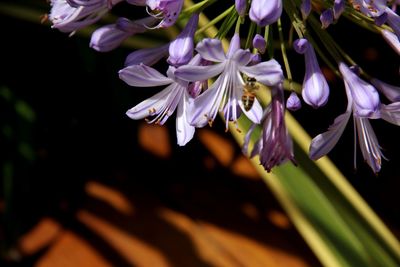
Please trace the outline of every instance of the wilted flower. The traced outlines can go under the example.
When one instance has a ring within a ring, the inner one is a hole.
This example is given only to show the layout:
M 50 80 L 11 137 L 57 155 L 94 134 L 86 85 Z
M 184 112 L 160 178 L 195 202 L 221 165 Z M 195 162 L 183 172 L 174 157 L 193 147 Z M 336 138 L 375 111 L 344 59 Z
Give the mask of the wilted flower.
M 52 27 L 58 29 L 63 32 L 73 32 L 79 29 L 83 28 L 96 22 L 97 21 L 112 8 L 112 6 L 124 0 L 95 0 L 89 1 L 67 0 L 51 0 L 52 7 L 50 13 L 49 18 L 52 23 Z
M 289 160 L 295 163 L 292 140 L 287 130 L 284 118 L 285 110 L 284 98 L 282 84 L 280 84 L 271 88 L 271 102 L 265 109 L 262 119 L 262 132 L 260 137 L 255 144 L 250 156 L 254 158 L 255 154 L 260 156 L 260 162 L 269 173 L 273 167 L 281 164 Z M 255 123 L 249 130 L 246 135 L 243 147 L 243 152 L 247 155 L 248 146 L 252 133 L 255 128 Z

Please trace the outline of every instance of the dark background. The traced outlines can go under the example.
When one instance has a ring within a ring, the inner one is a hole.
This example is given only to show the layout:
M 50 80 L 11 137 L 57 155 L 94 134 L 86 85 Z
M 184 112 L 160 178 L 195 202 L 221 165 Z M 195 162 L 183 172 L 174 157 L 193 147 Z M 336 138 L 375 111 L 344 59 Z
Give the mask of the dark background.
M 68 228 L 73 229 L 93 242 L 100 251 L 108 251 L 108 259 L 120 266 L 126 264 L 123 259 L 114 254 L 73 217 L 74 212 L 88 201 L 84 193 L 84 184 L 91 178 L 119 189 L 131 198 L 142 210 L 151 210 L 161 203 L 194 218 L 208 221 L 251 236 L 263 242 L 269 242 L 259 237 L 256 230 L 246 229 L 230 222 L 229 217 L 240 209 L 241 202 L 252 202 L 259 210 L 265 210 L 272 206 L 279 206 L 261 181 L 246 180 L 234 175 L 223 165 L 216 163 L 213 168 L 207 168 L 204 160 L 210 153 L 197 137 L 184 147 L 176 146 L 174 116 L 166 124 L 172 149 L 168 158 L 161 158 L 153 155 L 141 147 L 138 132 L 141 122 L 131 120 L 125 116 L 125 111 L 158 90 L 131 88 L 118 78 L 117 72 L 123 67 L 124 60 L 130 50 L 123 48 L 104 54 L 92 50 L 88 47 L 89 39 L 78 36 L 69 37 L 45 25 L 25 21 L 1 14 L 0 19 L 1 38 L 0 43 L 0 128 L 1 189 L 0 238 L 4 263 L 32 265 L 41 253 L 13 263 L 7 256 L 8 249 L 43 216 L 55 218 Z M 400 226 L 399 190 L 400 186 L 399 128 L 379 120 L 372 123 L 385 155 L 389 160 L 383 160 L 382 171 L 377 175 L 373 174 L 358 150 L 357 171 L 353 167 L 353 132 L 351 122 L 338 144 L 329 156 L 359 192 L 395 233 L 399 234 Z M 394 83 L 398 82 L 398 58 L 384 41 L 360 28 L 339 22 L 332 30 L 338 41 L 368 72 L 383 80 Z M 326 130 L 336 116 L 343 113 L 346 104 L 342 81 L 334 77 L 329 81 L 331 88 L 331 97 L 328 105 L 316 111 L 304 105 L 302 109 L 294 114 L 312 136 Z M 290 53 L 295 79 L 301 83 L 304 62 L 301 56 Z M 224 133 L 222 123 L 217 122 L 211 130 L 233 143 L 232 136 Z M 305 247 L 299 250 L 314 264 L 316 260 L 309 250 Z M 303 245 L 300 237 L 292 230 L 299 248 Z M 121 221 L 117 215 L 111 215 L 110 220 L 116 223 Z M 145 203 L 148 195 L 156 199 L 155 203 Z M 42 2 L 31 6 L 45 7 Z M 233 153 L 240 154 L 239 147 Z

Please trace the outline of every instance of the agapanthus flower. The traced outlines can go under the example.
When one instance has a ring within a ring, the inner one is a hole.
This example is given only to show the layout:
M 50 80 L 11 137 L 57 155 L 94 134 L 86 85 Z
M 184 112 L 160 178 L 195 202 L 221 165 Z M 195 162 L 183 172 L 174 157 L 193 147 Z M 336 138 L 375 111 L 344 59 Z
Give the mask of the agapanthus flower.
M 273 167 L 281 164 L 289 160 L 295 163 L 292 140 L 287 130 L 284 118 L 285 111 L 284 96 L 282 87 L 282 83 L 271 88 L 271 101 L 265 110 L 262 119 L 262 132 L 260 137 L 255 144 L 251 152 L 250 157 L 254 157 L 255 155 L 259 155 L 261 163 L 269 173 Z M 243 152 L 247 154 L 250 138 L 255 128 L 256 124 L 253 124 L 250 128 L 245 137 L 243 148 Z
M 254 48 L 256 48 L 257 49 L 259 53 L 264 54 L 266 49 L 266 42 L 264 37 L 259 34 L 256 34 L 253 39 L 252 43 Z
M 332 9 L 327 9 L 323 11 L 320 16 L 321 26 L 324 30 L 325 29 L 333 22 L 334 18 L 334 14 Z
M 263 27 L 267 25 L 269 25 L 277 21 L 280 17 L 282 13 L 283 7 L 282 0 L 252 0 L 251 3 L 249 14 L 250 19 L 254 22 L 259 26 Z
M 126 18 L 119 18 L 115 24 L 112 24 L 101 27 L 94 31 L 91 36 L 90 47 L 100 52 L 107 52 L 114 49 L 120 45 L 125 39 L 138 33 L 142 33 L 148 30 L 148 26 L 153 24 L 156 22 L 154 18 L 150 17 L 133 21 Z
M 300 8 L 302 15 L 303 19 L 306 19 L 309 15 L 312 9 L 311 0 L 303 0 L 301 4 Z
M 375 118 L 379 118 L 380 99 L 377 90 L 372 85 L 368 83 L 363 80 L 350 69 L 347 65 L 343 63 L 339 63 L 339 69 L 341 74 L 342 74 L 346 89 L 352 94 L 352 98 L 354 103 L 354 111 L 356 116 L 361 117 Z
M 245 14 L 247 6 L 247 0 L 235 0 L 235 8 L 239 15 L 239 16 L 243 17 Z
M 146 0 L 147 7 L 152 11 L 148 13 L 155 18 L 159 19 L 160 21 L 158 25 L 154 28 L 164 28 L 172 26 L 178 18 L 182 8 L 184 0 Z
M 312 46 L 304 37 L 295 41 L 293 45 L 295 50 L 300 54 L 304 54 L 305 58 L 305 75 L 303 83 L 302 96 L 305 102 L 309 105 L 315 108 L 321 107 L 326 104 L 329 96 L 329 87 L 325 77 L 322 72 L 319 66 L 314 50 Z
M 121 70 L 119 73 L 120 78 L 128 84 L 132 86 L 145 87 L 168 85 L 165 89 L 128 110 L 126 114 L 131 118 L 136 120 L 150 117 L 147 123 L 154 123 L 163 125 L 166 121 L 174 112 L 177 108 L 176 121 L 177 144 L 182 146 L 191 140 L 196 129 L 188 123 L 187 115 L 190 98 L 188 91 L 188 82 L 181 80 L 174 75 L 176 68 L 172 66 L 169 67 L 166 77 L 153 68 L 141 64 L 129 66 Z
M 124 0 L 92 0 L 88 1 L 68 0 L 51 0 L 51 5 L 52 7 L 49 16 L 49 18 L 52 23 L 52 27 L 58 29 L 63 32 L 73 32 L 79 29 L 83 28 L 96 22 L 105 14 L 116 4 Z
M 236 121 L 240 113 L 240 108 L 254 123 L 259 123 L 262 116 L 262 108 L 256 98 L 251 109 L 247 112 L 242 101 L 242 98 L 244 82 L 241 73 L 255 79 L 259 82 L 268 86 L 274 86 L 283 81 L 283 76 L 281 66 L 274 60 L 269 61 L 250 66 L 247 65 L 251 62 L 252 54 L 240 48 L 240 38 L 236 33 L 231 41 L 227 54 L 224 53 L 222 46 L 221 41 L 217 39 L 205 39 L 198 43 L 196 49 L 203 59 L 218 63 L 210 66 L 200 66 L 188 65 L 178 68 L 175 75 L 184 80 L 193 82 L 205 80 L 220 75 L 211 87 L 194 100 L 191 109 L 191 124 L 197 127 L 204 127 L 207 123 L 212 124 L 219 110 L 223 110 L 227 129 L 229 121 Z
M 366 107 L 369 106 L 373 106 L 368 110 L 374 110 L 374 101 L 368 101 L 365 96 L 367 95 L 371 95 L 371 88 L 372 86 L 360 79 L 350 78 L 351 82 L 349 82 L 349 77 L 350 72 L 355 76 L 356 76 L 344 63 L 340 63 L 339 67 L 343 76 L 345 84 L 345 88 L 348 101 L 346 112 L 335 119 L 333 124 L 329 127 L 327 132 L 320 134 L 313 139 L 310 146 L 310 158 L 316 160 L 330 152 L 337 143 L 345 128 L 351 115 L 353 115 L 355 131 L 358 137 L 358 142 L 364 159 L 375 173 L 379 172 L 381 167 L 381 160 L 383 156 L 376 136 L 369 121 L 367 116 L 373 114 L 373 112 L 361 112 L 364 117 L 360 116 L 360 106 Z M 364 101 L 365 101 L 364 106 L 359 103 Z M 375 97 L 373 93 L 371 97 Z
M 297 94 L 295 92 L 291 92 L 291 93 L 287 100 L 286 105 L 287 109 L 294 111 L 299 110 L 301 107 L 301 101 Z
M 169 56 L 167 60 L 169 64 L 176 67 L 187 64 L 191 60 L 193 56 L 194 44 L 194 35 L 197 28 L 198 21 L 199 15 L 197 14 L 193 14 L 182 31 L 176 38 L 174 41 L 172 41 L 169 47 Z
M 333 15 L 335 20 L 339 19 L 339 18 L 344 11 L 345 9 L 345 0 L 334 0 L 333 11 Z
M 387 6 L 387 0 L 353 0 L 351 3 L 356 10 L 358 10 L 367 16 L 374 18 L 381 16 L 385 11 Z

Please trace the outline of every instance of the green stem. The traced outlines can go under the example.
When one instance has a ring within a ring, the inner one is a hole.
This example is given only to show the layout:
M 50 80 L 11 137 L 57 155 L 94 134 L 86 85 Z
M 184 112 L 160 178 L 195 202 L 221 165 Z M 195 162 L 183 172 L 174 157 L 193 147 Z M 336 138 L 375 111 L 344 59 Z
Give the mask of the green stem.
M 196 31 L 195 35 L 196 37 L 206 31 L 208 28 L 213 27 L 213 26 L 224 18 L 234 9 L 234 5 L 228 9 L 226 10 L 215 18 L 202 27 L 198 30 Z
M 292 84 L 292 76 L 289 63 L 287 56 L 285 44 L 283 36 L 281 21 L 282 20 L 278 19 L 277 24 L 278 28 L 278 32 L 280 41 L 280 46 L 284 63 L 286 72 L 288 79 L 289 83 L 289 87 L 292 91 L 293 90 L 292 87 L 291 82 Z

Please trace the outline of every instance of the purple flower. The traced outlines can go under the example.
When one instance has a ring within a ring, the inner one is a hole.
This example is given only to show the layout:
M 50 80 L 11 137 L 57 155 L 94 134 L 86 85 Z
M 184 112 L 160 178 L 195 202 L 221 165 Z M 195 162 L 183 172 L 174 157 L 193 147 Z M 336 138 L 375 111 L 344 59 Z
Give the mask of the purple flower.
M 386 6 L 387 22 L 389 25 L 391 27 L 398 38 L 399 40 L 400 38 L 400 16 L 394 12 L 394 11 L 387 7 Z
M 380 16 L 384 13 L 387 6 L 387 0 L 353 0 L 352 3 L 353 7 L 357 10 L 358 10 L 367 16 L 375 18 Z
M 269 25 L 277 21 L 281 15 L 283 6 L 282 4 L 282 0 L 253 0 L 252 2 L 251 0 L 251 5 L 249 13 L 250 19 L 258 25 L 262 27 Z
M 292 92 L 287 100 L 286 107 L 287 105 L 287 109 L 294 111 L 299 110 L 301 107 L 301 103 L 300 99 L 296 93 L 294 92 Z
M 153 17 L 161 20 L 160 23 L 154 28 L 164 28 L 172 26 L 176 21 L 178 18 L 182 8 L 184 0 L 147 0 L 146 2 L 148 7 L 152 10 L 152 13 L 148 13 Z
M 49 16 L 49 18 L 52 23 L 52 27 L 58 29 L 63 32 L 73 32 L 77 30 L 85 27 L 96 22 L 97 21 L 112 8 L 112 6 L 122 1 L 123 0 L 93 0 L 89 1 L 67 0 L 51 0 L 51 5 L 52 7 Z
M 371 82 L 378 90 L 384 94 L 386 98 L 393 102 L 394 103 L 388 104 L 390 105 L 381 104 L 380 107 L 380 112 L 381 118 L 389 122 L 390 123 L 400 126 L 400 87 L 388 84 L 375 78 L 371 80 Z
M 199 15 L 198 14 L 194 14 L 187 23 L 185 27 L 181 33 L 177 37 L 174 41 L 172 41 L 169 47 L 169 56 L 167 60 L 169 64 L 176 67 L 187 64 L 191 60 L 193 56 L 194 44 L 194 35 L 197 27 Z
M 320 20 L 322 25 L 321 27 L 324 29 L 325 29 L 331 24 L 332 24 L 334 17 L 332 9 L 326 9 L 325 12 L 324 10 L 320 16 Z
M 246 11 L 247 4 L 247 0 L 235 0 L 235 6 L 237 13 L 238 11 L 239 16 L 243 17 L 245 15 Z
M 168 54 L 169 44 L 170 43 L 167 44 L 160 47 L 150 48 L 140 49 L 133 52 L 128 55 L 125 61 L 125 66 L 144 64 L 144 65 L 151 66 L 158 62 L 159 60 Z
M 353 87 L 345 85 L 348 102 L 346 112 L 337 117 L 327 131 L 315 137 L 311 142 L 309 154 L 311 159 L 316 160 L 330 152 L 337 143 L 345 128 L 351 115 L 353 114 L 355 128 L 355 132 L 357 135 L 360 148 L 364 159 L 375 173 L 379 172 L 381 167 L 381 160 L 383 156 L 376 136 L 369 122 L 368 118 L 358 116 L 357 112 L 359 108 L 354 97 L 355 96 Z M 356 163 L 356 156 L 353 162 Z M 356 155 L 356 149 L 353 154 Z M 351 72 L 350 68 L 348 71 Z
M 354 102 L 355 115 L 361 117 L 375 118 L 379 118 L 379 114 L 380 102 L 379 95 L 375 88 L 371 85 L 359 78 L 351 69 L 341 62 L 339 65 L 339 70 L 343 77 L 346 89 L 348 91 L 352 94 L 352 98 Z
M 263 126 L 261 136 L 255 144 L 250 156 L 254 158 L 255 154 L 260 156 L 260 162 L 269 173 L 273 167 L 281 164 L 289 160 L 295 164 L 292 139 L 288 133 L 285 123 L 284 116 L 285 111 L 284 98 L 282 84 L 280 84 L 271 88 L 271 96 L 272 98 L 270 103 L 265 110 L 262 119 L 262 124 Z M 247 155 L 248 146 L 252 133 L 255 128 L 255 124 L 253 124 L 245 136 L 245 141 L 243 147 L 243 152 Z
M 317 60 L 314 50 L 312 46 L 306 39 L 302 38 L 295 41 L 293 45 L 296 52 L 300 53 L 305 55 L 305 69 L 306 67 L 305 75 L 303 83 L 302 96 L 305 102 L 309 105 L 315 108 L 321 107 L 326 104 L 329 96 L 329 87 L 327 81 L 322 73 Z
M 253 39 L 253 41 L 252 43 L 254 48 L 255 48 L 260 52 L 258 53 L 264 54 L 266 49 L 266 42 L 264 37 L 259 34 L 256 34 Z
M 247 66 L 251 61 L 252 55 L 250 52 L 240 49 L 240 41 L 239 37 L 236 33 L 231 41 L 230 47 L 227 54 L 223 52 L 221 41 L 216 39 L 204 39 L 197 45 L 196 49 L 203 59 L 218 63 L 210 66 L 185 66 L 179 67 L 175 73 L 176 76 L 184 80 L 193 82 L 206 80 L 212 77 L 219 75 L 219 76 L 212 86 L 193 101 L 191 113 L 191 124 L 197 127 L 204 127 L 207 123 L 212 124 L 219 110 L 223 111 L 227 128 L 229 121 L 236 121 L 240 113 L 239 107 L 253 122 L 258 123 L 262 115 L 262 108 L 256 98 L 252 107 L 248 112 L 244 107 L 242 100 L 244 82 L 241 73 L 256 79 L 259 82 L 269 86 L 273 86 L 279 83 L 283 80 L 283 76 L 281 66 L 274 60 L 264 62 L 251 66 Z
M 306 19 L 309 15 L 311 11 L 312 7 L 311 2 L 311 0 L 303 0 L 300 8 L 302 15 L 303 19 Z
M 345 0 L 334 0 L 333 12 L 334 18 L 336 21 L 339 18 L 344 11 L 345 9 Z
M 154 18 L 150 17 L 134 21 L 124 18 L 119 18 L 116 23 L 104 26 L 94 31 L 91 37 L 90 46 L 94 49 L 100 52 L 107 52 L 112 50 L 119 46 L 124 40 L 131 36 L 135 34 L 144 32 L 148 29 L 147 25 L 155 24 Z
M 187 118 L 188 106 L 190 101 L 190 97 L 188 93 L 188 82 L 182 81 L 174 75 L 175 69 L 173 66 L 169 67 L 166 77 L 153 68 L 141 64 L 129 66 L 121 70 L 119 73 L 120 78 L 128 84 L 132 86 L 145 87 L 168 85 L 165 89 L 153 96 L 145 100 L 134 107 L 128 110 L 126 114 L 132 119 L 143 119 L 141 118 L 151 117 L 152 119 L 148 120 L 148 123 L 164 124 L 166 121 L 174 112 L 177 108 L 176 123 L 177 142 L 181 147 L 191 140 L 194 134 L 195 128 L 189 124 Z

